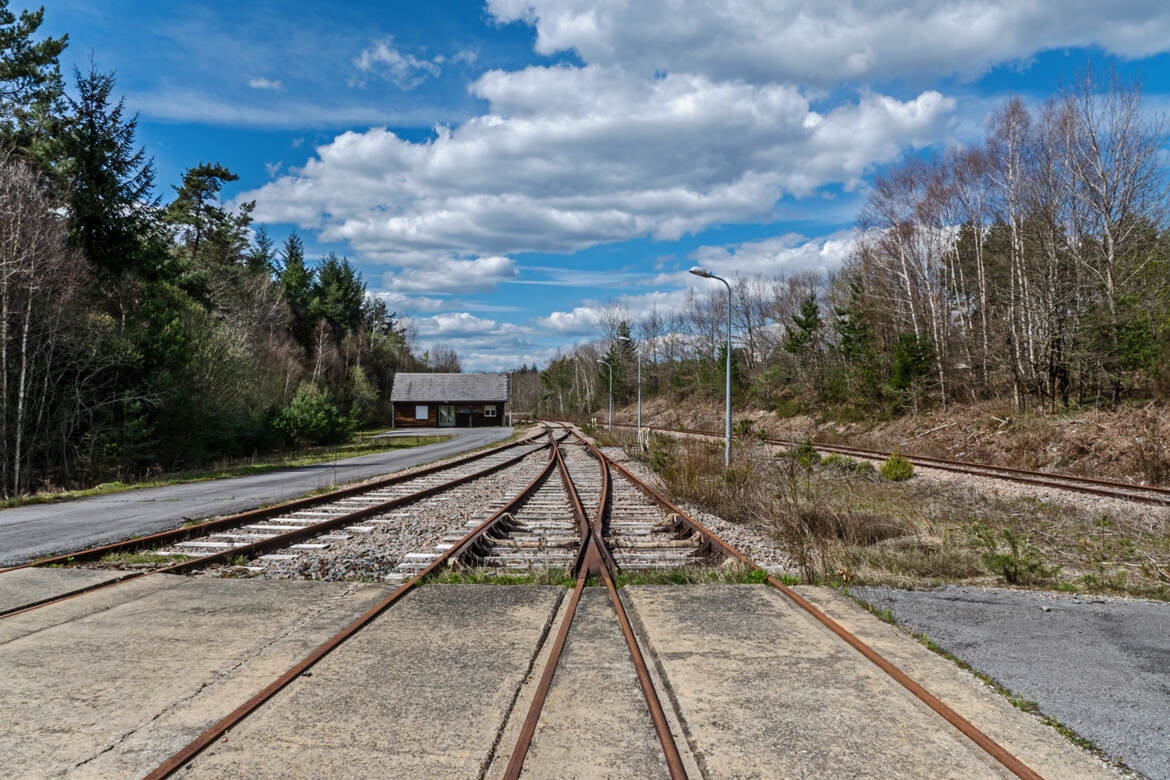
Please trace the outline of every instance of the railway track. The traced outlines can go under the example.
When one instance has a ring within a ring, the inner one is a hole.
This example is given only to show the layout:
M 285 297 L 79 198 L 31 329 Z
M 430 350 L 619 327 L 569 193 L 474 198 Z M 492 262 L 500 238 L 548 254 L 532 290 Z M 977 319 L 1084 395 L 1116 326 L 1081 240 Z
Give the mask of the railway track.
M 927 456 L 901 454 L 916 466 L 1025 484 L 1160 506 L 1170 506 L 1170 487 L 1147 486 L 1126 482 L 1098 479 L 1056 472 L 1047 472 Z M 812 442 L 817 451 L 873 460 L 884 460 L 894 453 L 887 450 L 872 450 L 825 443 Z M 719 432 L 682 428 L 652 428 L 653 431 L 702 437 L 722 440 L 725 434 Z M 781 438 L 767 437 L 763 441 L 774 446 L 795 447 L 799 442 Z M 634 429 L 634 425 L 614 422 L 615 427 Z
M 434 574 L 448 567 L 511 573 L 548 567 L 567 568 L 575 582 L 526 709 L 514 743 L 506 754 L 505 778 L 521 777 L 566 647 L 574 640 L 573 623 L 586 588 L 592 583 L 604 585 L 613 617 L 619 625 L 665 765 L 672 778 L 687 778 L 688 772 L 655 683 L 614 581 L 620 570 L 657 569 L 681 565 L 722 565 L 730 561 L 759 570 L 751 561 L 574 432 L 564 432 L 558 441 L 549 427 L 547 460 L 533 478 L 487 517 L 457 538 L 455 534 L 407 581 L 222 720 L 156 768 L 148 778 L 166 778 L 181 768 L 257 709 Z M 768 583 L 874 664 L 1018 777 L 1039 778 L 1032 770 L 795 591 L 761 570 Z
M 373 533 L 377 524 L 398 522 L 392 512 L 439 493 L 464 490 L 471 499 L 477 480 L 534 457 L 551 445 L 543 434 L 442 463 L 347 488 L 123 542 L 83 550 L 0 570 L 0 574 L 37 566 L 71 566 L 115 569 L 108 580 L 0 611 L 0 619 L 158 573 L 189 573 L 205 567 L 246 559 L 245 570 L 258 571 L 269 565 L 283 564 L 357 534 Z M 138 556 L 140 561 L 126 565 L 110 558 L 125 553 Z

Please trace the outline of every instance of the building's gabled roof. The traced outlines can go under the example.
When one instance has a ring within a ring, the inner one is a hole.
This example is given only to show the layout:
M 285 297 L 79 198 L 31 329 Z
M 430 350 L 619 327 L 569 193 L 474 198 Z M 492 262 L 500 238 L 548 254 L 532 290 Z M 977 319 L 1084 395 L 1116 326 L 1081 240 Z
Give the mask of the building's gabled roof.
M 395 374 L 391 397 L 393 402 L 505 402 L 508 395 L 508 374 L 491 373 L 400 373 Z

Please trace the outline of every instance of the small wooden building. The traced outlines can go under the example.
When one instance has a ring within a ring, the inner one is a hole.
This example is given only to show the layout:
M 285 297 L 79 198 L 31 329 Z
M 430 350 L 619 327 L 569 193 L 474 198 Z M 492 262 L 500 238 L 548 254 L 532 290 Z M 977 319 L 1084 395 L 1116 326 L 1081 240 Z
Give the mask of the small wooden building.
M 391 395 L 394 428 L 425 427 L 475 427 L 504 425 L 508 392 L 508 375 L 483 373 L 397 373 L 394 379 Z

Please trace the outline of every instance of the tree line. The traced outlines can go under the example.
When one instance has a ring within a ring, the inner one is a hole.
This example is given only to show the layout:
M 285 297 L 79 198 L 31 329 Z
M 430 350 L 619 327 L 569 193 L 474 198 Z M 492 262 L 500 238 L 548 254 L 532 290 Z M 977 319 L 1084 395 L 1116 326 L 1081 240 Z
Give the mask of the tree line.
M 989 399 L 1049 411 L 1078 406 L 1114 406 L 1129 398 L 1166 398 L 1170 391 L 1170 254 L 1166 122 L 1144 102 L 1140 85 L 1091 70 L 1037 106 L 1012 97 L 993 111 L 984 140 L 936 154 L 915 154 L 877 174 L 858 219 L 856 248 L 842 266 L 827 272 L 732 278 L 733 380 L 736 401 L 788 413 L 829 409 L 841 417 L 887 415 Z M 600 341 L 557 357 L 542 374 L 541 409 L 558 413 L 588 413 L 605 406 L 609 375 L 598 359 L 615 364 L 614 393 L 620 403 L 633 400 L 634 344 L 621 338 L 636 330 L 647 394 L 722 396 L 727 301 L 720 287 L 715 295 L 692 295 L 681 310 L 635 316 L 615 305 L 602 312 Z
M 219 201 L 222 188 L 238 177 L 219 163 L 201 163 L 188 169 L 165 200 L 156 193 L 154 166 L 136 140 L 137 120 L 114 95 L 115 78 L 93 65 L 73 72 L 73 90 L 66 90 L 58 62 L 68 37 L 36 39 L 44 11 L 14 13 L 0 0 L 0 494 L 7 496 L 50 485 L 66 486 L 201 465 L 223 457 L 247 455 L 290 445 L 344 439 L 356 424 L 383 419 L 394 373 L 399 370 L 458 370 L 458 357 L 448 348 L 417 357 L 406 328 L 381 300 L 367 295 L 363 278 L 346 259 L 330 255 L 310 264 L 300 237 L 292 233 L 279 247 L 251 217 L 253 202 L 230 210 Z

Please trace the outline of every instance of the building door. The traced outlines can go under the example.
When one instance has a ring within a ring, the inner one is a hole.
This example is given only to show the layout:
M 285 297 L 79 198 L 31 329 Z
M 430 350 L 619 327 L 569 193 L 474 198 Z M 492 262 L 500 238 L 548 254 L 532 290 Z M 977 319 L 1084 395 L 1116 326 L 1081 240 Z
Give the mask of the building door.
M 438 409 L 438 425 L 441 427 L 451 427 L 455 425 L 455 411 L 453 405 L 440 405 Z

